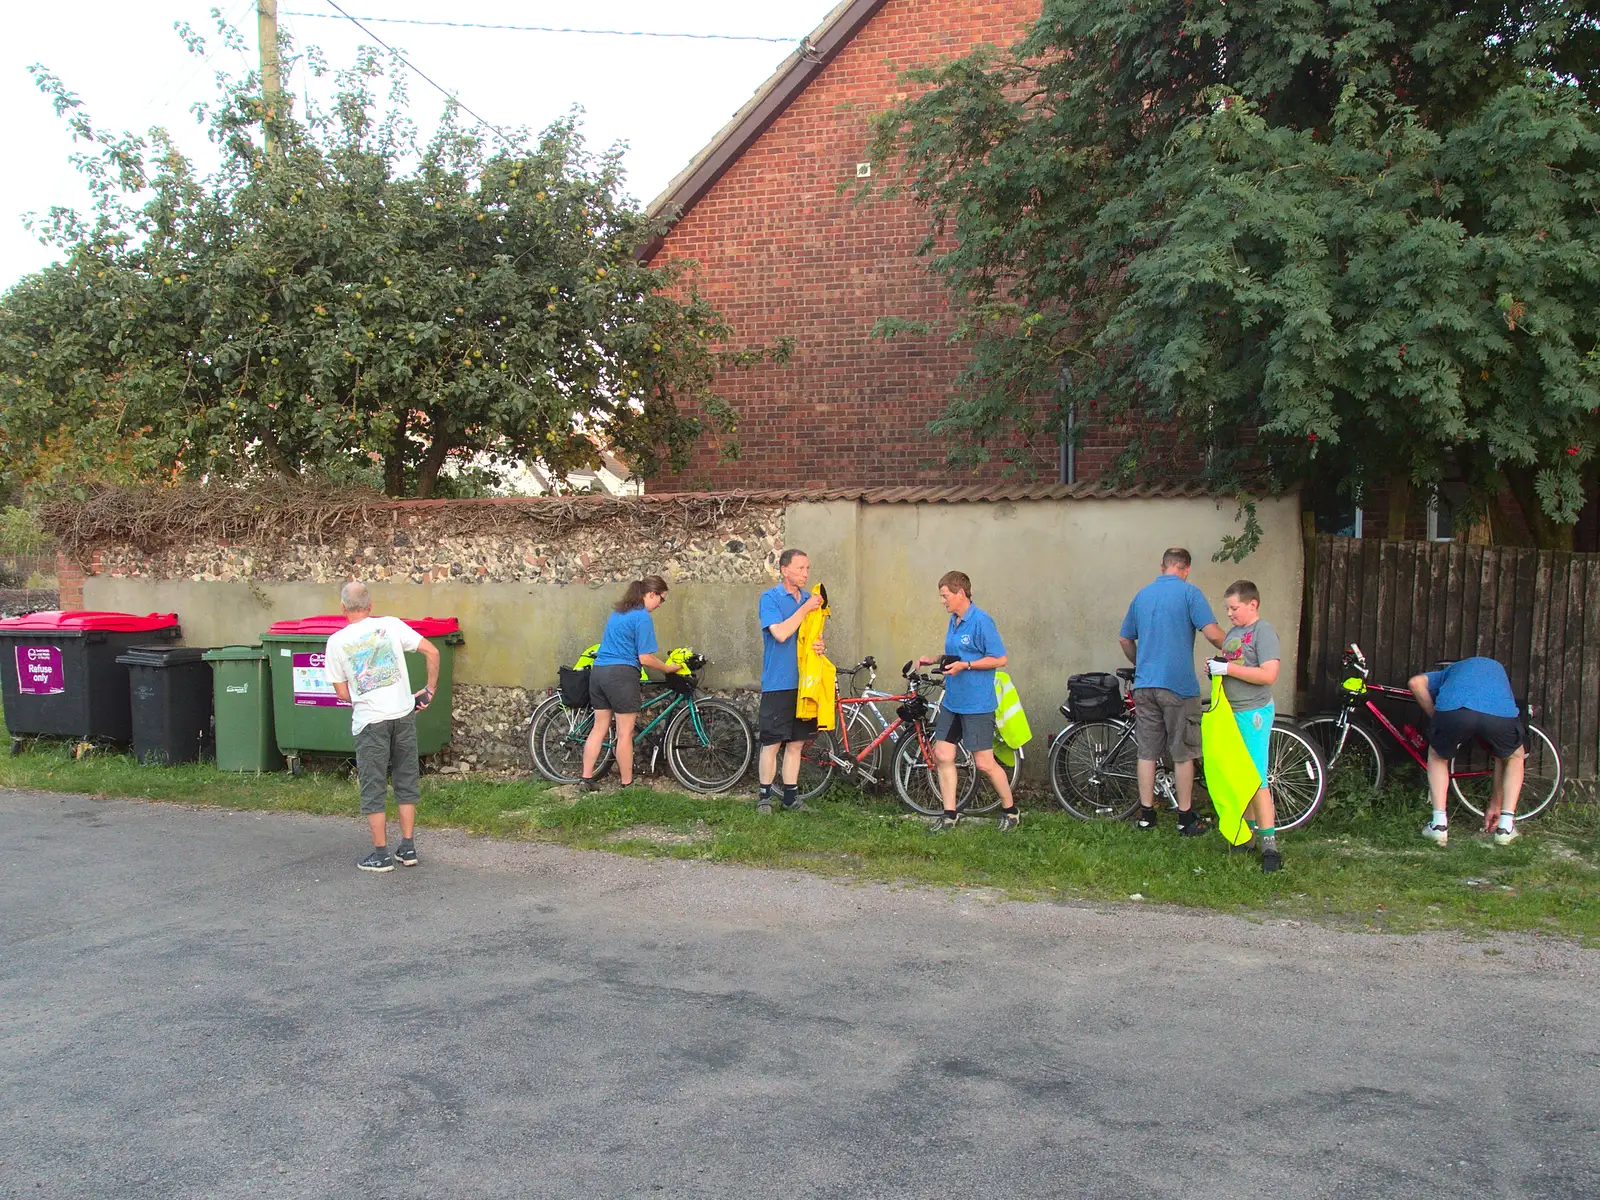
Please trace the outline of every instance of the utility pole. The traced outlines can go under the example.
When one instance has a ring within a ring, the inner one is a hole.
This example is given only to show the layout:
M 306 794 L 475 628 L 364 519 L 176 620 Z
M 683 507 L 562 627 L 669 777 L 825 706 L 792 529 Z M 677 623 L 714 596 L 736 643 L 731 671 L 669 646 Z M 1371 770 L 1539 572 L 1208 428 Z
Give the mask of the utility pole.
M 257 0 L 258 33 L 263 100 L 265 106 L 264 123 L 266 152 L 271 156 L 277 152 L 276 139 L 272 131 L 272 121 L 282 116 L 281 108 L 283 101 L 279 68 L 279 48 L 277 18 L 277 0 Z

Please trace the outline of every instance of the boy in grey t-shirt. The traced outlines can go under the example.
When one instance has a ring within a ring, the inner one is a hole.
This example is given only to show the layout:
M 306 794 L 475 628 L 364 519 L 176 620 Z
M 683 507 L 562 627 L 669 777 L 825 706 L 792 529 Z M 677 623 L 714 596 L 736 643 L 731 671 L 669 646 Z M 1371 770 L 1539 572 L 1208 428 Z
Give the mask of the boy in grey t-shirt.
M 1262 851 L 1262 870 L 1270 873 L 1282 867 L 1275 834 L 1275 809 L 1267 780 L 1270 737 L 1275 714 L 1274 691 L 1282 656 L 1277 631 L 1259 616 L 1260 598 L 1255 583 L 1243 579 L 1230 585 L 1225 595 L 1226 612 L 1232 626 L 1224 637 L 1220 657 L 1210 661 L 1210 675 L 1223 677 L 1223 691 L 1233 711 L 1245 744 L 1264 782 L 1246 809 Z

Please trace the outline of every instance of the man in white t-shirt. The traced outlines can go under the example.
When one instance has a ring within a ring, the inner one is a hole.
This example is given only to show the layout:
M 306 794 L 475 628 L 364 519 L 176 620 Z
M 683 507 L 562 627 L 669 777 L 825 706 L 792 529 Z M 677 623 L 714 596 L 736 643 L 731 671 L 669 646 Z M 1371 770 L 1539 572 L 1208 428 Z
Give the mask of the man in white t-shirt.
M 330 637 L 326 646 L 325 675 L 341 699 L 352 704 L 352 720 L 362 812 L 368 817 L 374 850 L 357 865 L 363 871 L 390 872 L 396 863 L 414 867 L 418 861 L 413 839 L 416 806 L 420 798 L 420 771 L 414 713 L 432 703 L 440 668 L 440 652 L 412 628 L 396 617 L 373 617 L 371 597 L 364 583 L 352 582 L 342 587 L 340 600 L 347 627 Z M 391 775 L 401 830 L 401 843 L 392 857 L 388 851 L 386 804 L 388 785 Z M 427 686 L 412 692 L 404 656 L 407 651 L 419 651 L 427 665 Z

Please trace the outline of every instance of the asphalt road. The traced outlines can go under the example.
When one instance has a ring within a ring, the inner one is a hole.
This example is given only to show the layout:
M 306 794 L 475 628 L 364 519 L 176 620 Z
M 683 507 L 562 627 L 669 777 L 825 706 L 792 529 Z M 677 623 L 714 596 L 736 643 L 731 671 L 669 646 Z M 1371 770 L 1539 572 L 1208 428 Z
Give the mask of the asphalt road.
M 1399 938 L 1141 908 L 999 903 L 985 896 L 848 884 L 752 869 L 639 860 L 421 831 L 422 866 L 377 877 L 353 870 L 363 842 L 357 822 L 0 791 L 0 1196 L 275 1197 L 1590 1197 L 1600 1194 L 1599 955 L 1550 939 Z

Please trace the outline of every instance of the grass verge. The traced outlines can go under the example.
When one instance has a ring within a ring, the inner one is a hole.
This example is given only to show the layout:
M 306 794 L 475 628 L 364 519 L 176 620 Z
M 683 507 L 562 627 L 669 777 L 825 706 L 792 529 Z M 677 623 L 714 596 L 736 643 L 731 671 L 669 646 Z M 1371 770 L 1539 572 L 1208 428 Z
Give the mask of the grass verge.
M 1283 835 L 1284 871 L 1263 877 L 1254 854 L 1228 851 L 1220 838 L 1179 839 L 1170 820 L 1152 834 L 1123 823 L 1088 825 L 1040 803 L 1027 807 L 1021 829 L 1002 836 L 986 820 L 974 820 L 946 836 L 928 836 L 921 821 L 887 800 L 839 788 L 810 814 L 757 817 L 748 796 L 705 798 L 642 789 L 577 797 L 543 783 L 425 775 L 420 824 L 506 838 L 536 839 L 632 854 L 792 868 L 838 876 L 992 889 L 1023 897 L 1175 904 L 1266 919 L 1297 919 L 1372 931 L 1536 931 L 1600 944 L 1600 807 L 1568 803 L 1528 824 L 1520 841 L 1501 849 L 1477 832 L 1468 813 L 1454 819 L 1451 846 L 1439 850 L 1417 836 L 1426 812 L 1418 781 L 1404 782 L 1374 800 L 1337 793 L 1305 830 Z M 206 765 L 143 767 L 127 756 L 99 753 L 75 761 L 65 747 L 40 744 L 13 758 L 0 757 L 0 786 L 248 809 L 357 816 L 355 781 L 338 771 L 236 777 Z

